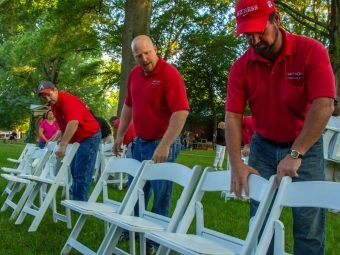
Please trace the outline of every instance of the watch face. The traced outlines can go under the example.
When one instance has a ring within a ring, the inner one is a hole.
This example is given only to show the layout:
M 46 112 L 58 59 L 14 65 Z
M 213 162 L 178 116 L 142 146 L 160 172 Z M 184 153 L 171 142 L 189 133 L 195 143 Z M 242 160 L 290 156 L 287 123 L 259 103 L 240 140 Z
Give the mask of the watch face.
M 295 150 L 292 150 L 291 152 L 291 156 L 294 158 L 298 158 L 299 156 L 299 152 Z

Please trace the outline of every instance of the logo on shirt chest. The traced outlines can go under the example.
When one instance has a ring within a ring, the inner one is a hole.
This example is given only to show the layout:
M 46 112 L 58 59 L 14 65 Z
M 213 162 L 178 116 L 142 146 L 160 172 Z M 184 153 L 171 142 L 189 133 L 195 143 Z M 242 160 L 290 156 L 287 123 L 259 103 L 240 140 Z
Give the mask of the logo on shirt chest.
M 302 79 L 303 77 L 303 76 L 302 72 L 289 72 L 287 73 L 286 74 L 286 79 Z
M 152 85 L 160 86 L 161 85 L 161 81 L 159 80 L 154 80 L 151 82 L 151 86 Z

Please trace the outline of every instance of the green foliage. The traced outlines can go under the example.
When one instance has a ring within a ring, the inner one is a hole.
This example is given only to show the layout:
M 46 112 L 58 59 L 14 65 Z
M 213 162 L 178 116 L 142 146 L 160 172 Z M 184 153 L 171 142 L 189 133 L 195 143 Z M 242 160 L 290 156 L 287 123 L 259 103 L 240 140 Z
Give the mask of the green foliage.
M 24 141 L 26 143 L 35 143 L 36 141 L 36 137 L 35 122 L 33 114 L 31 114 L 30 122 L 29 127 L 29 129 L 26 137 Z

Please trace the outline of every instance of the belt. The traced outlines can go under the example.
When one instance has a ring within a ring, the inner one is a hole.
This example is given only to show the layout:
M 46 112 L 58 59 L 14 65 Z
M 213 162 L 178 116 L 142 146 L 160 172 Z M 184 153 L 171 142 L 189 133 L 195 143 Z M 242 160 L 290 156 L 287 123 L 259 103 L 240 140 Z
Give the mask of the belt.
M 276 146 L 282 148 L 290 148 L 294 142 L 278 142 L 270 140 L 261 136 L 260 136 L 262 140 L 266 141 L 268 143 L 273 144 L 271 145 Z
M 145 139 L 141 137 L 137 137 L 140 139 L 147 142 L 151 142 L 156 141 L 162 139 L 162 136 L 161 138 L 151 139 Z

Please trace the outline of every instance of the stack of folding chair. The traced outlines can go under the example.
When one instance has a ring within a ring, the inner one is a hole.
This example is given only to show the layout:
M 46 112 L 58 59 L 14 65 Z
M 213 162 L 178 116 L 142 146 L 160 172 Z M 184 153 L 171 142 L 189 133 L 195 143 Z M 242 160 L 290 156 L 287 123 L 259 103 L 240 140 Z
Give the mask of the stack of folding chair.
M 20 174 L 16 175 L 10 174 L 1 174 L 1 178 L 2 177 L 13 183 L 12 188 L 1 209 L 1 211 L 5 211 L 7 208 L 9 206 L 14 209 L 11 219 L 14 219 L 19 211 L 21 210 L 23 205 L 33 188 L 30 181 L 26 179 L 21 178 L 21 175 L 39 175 L 47 162 L 49 158 L 52 153 L 56 143 L 53 144 L 49 144 L 51 145 L 47 148 L 41 149 L 35 147 L 33 152 L 30 156 Z M 26 186 L 25 190 L 17 204 L 14 201 L 14 197 L 20 190 L 22 186 Z
M 26 146 L 26 147 L 25 147 L 23 156 L 20 156 L 20 159 L 16 160 L 12 159 L 8 159 L 9 161 L 13 161 L 16 163 L 14 167 L 12 168 L 4 167 L 0 168 L 3 169 L 1 170 L 13 176 L 15 176 L 23 171 L 26 171 L 25 168 L 28 168 L 30 163 L 29 162 L 30 159 L 34 151 L 38 149 L 37 147 L 33 146 Z M 2 194 L 2 195 L 9 194 L 10 194 L 12 187 L 14 184 L 14 182 L 10 181 L 9 181 Z M 26 148 L 27 147 L 28 147 L 27 150 Z
M 230 171 L 223 171 L 215 172 L 212 167 L 207 167 L 203 173 L 184 215 L 180 224 L 175 233 L 154 231 L 146 233 L 146 237 L 160 244 L 157 254 L 165 254 L 169 249 L 174 253 L 198 255 L 199 254 L 204 254 L 243 255 L 249 255 L 256 250 L 258 236 L 275 193 L 276 187 L 275 176 L 272 176 L 269 181 L 257 175 L 249 175 L 248 182 L 250 192 L 249 196 L 253 199 L 260 202 L 256 215 L 251 219 L 247 236 L 245 240 L 240 239 L 208 228 L 204 226 L 204 218 L 203 207 L 201 200 L 205 192 L 218 191 L 225 189 L 230 189 Z M 187 231 L 194 218 L 196 215 L 196 234 L 188 234 Z M 228 224 L 228 222 L 221 222 L 221 224 Z M 236 220 L 233 217 L 230 221 Z M 223 213 L 221 210 L 219 213 Z
M 66 199 L 69 199 L 69 192 L 68 192 L 70 183 L 69 180 L 69 167 L 79 147 L 79 143 L 68 144 L 65 155 L 61 161 L 61 166 L 44 169 L 40 176 L 32 175 L 21 175 L 22 178 L 35 182 L 35 185 L 17 219 L 15 224 L 21 224 L 25 218 L 27 214 L 33 215 L 34 219 L 28 231 L 31 232 L 36 230 L 41 222 L 50 204 L 52 208 L 54 223 L 58 220 L 66 222 L 68 228 L 71 228 L 71 211 L 66 207 L 66 214 L 58 213 L 56 205 L 56 195 L 59 187 L 63 187 L 66 190 L 65 195 Z M 41 202 L 39 206 L 34 205 L 34 201 L 40 192 L 40 195 Z M 44 185 L 48 186 L 45 191 L 41 189 Z M 58 160 L 54 160 L 54 164 L 58 164 Z

